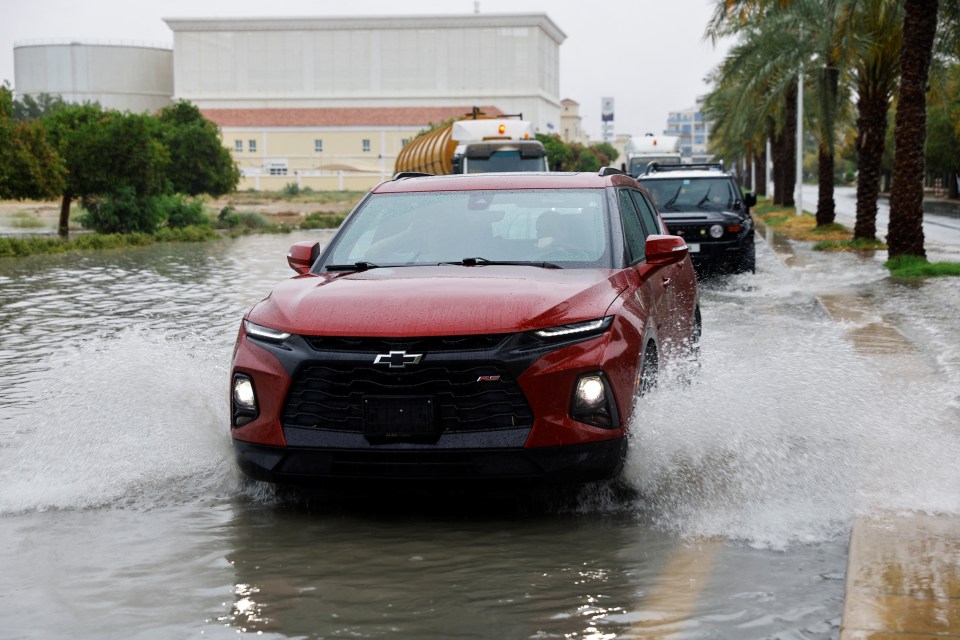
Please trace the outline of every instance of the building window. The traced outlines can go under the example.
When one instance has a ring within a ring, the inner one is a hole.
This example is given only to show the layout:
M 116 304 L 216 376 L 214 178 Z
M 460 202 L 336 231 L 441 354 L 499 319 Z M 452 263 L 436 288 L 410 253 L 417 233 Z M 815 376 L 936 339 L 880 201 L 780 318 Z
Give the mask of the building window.
M 401 141 L 401 147 L 403 147 L 407 146 L 408 143 L 409 145 L 410 139 L 408 138 L 402 138 Z
M 317 153 L 323 152 L 323 140 L 321 139 L 315 139 L 314 142 L 314 148 L 315 152 L 319 152 Z
M 284 176 L 288 175 L 288 164 L 286 159 L 271 159 L 264 163 L 269 175 L 274 176 Z
M 243 151 L 243 144 L 242 140 L 237 139 L 236 141 L 235 139 L 235 145 L 234 150 L 239 153 Z
M 370 139 L 363 139 L 362 142 L 362 151 L 365 152 L 370 152 L 371 150 L 371 144 Z
M 249 152 L 256 152 L 257 148 L 257 144 L 255 139 L 252 139 L 248 140 L 248 148 Z

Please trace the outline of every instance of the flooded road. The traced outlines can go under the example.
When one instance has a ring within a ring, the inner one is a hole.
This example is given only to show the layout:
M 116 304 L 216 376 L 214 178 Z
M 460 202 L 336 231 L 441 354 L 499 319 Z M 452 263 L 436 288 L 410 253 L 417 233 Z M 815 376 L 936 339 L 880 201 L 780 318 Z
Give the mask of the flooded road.
M 848 537 L 854 516 L 880 509 L 960 514 L 960 397 L 960 283 L 955 279 L 923 284 L 891 282 L 879 260 L 799 253 L 788 267 L 764 242 L 758 246 L 758 273 L 711 283 L 703 290 L 703 362 L 692 385 L 668 381 L 646 400 L 637 419 L 623 486 L 590 486 L 565 503 L 538 509 L 449 500 L 387 508 L 317 505 L 241 479 L 234 467 L 228 433 L 227 382 L 231 349 L 243 312 L 290 274 L 284 257 L 289 244 L 328 232 L 259 236 L 202 245 L 162 245 L 120 252 L 0 260 L 0 630 L 1 638 L 223 638 L 249 634 L 273 638 L 837 638 L 840 621 Z M 879 319 L 888 321 L 916 347 L 929 376 L 897 374 L 868 330 Z M 824 295 L 864 304 L 867 312 L 834 320 L 816 300 Z

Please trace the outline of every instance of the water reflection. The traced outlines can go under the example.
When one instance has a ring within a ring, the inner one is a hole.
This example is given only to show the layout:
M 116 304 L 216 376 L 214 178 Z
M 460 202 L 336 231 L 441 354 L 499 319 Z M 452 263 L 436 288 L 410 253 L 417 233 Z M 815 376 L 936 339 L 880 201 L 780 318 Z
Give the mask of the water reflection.
M 674 545 L 668 537 L 647 529 L 639 533 L 633 516 L 469 519 L 401 517 L 394 519 L 370 518 L 348 515 L 319 520 L 307 513 L 288 510 L 262 509 L 240 511 L 232 525 L 234 547 L 227 557 L 235 571 L 235 598 L 225 619 L 244 631 L 281 631 L 287 637 L 374 636 L 391 633 L 410 638 L 447 637 L 519 638 L 526 637 L 620 637 L 635 624 L 622 614 L 635 611 L 652 576 L 659 574 Z

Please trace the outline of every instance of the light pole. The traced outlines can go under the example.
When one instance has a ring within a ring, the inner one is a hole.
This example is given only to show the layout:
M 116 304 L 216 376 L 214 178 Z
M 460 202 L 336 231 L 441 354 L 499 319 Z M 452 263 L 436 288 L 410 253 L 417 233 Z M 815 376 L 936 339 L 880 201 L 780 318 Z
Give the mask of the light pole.
M 796 180 L 795 193 L 796 213 L 797 217 L 803 214 L 803 186 L 802 182 L 803 172 L 803 84 L 803 66 L 801 61 L 798 77 L 797 120 L 796 159 Z

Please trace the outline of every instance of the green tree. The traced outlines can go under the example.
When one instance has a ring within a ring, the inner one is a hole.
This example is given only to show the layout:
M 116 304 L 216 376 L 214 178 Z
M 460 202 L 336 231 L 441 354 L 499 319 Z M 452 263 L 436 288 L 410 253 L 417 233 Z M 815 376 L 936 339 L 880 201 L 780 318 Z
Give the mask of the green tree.
M 563 170 L 568 171 L 572 169 L 571 163 L 573 159 L 573 152 L 570 147 L 562 140 L 558 134 L 545 134 L 537 133 L 535 137 L 539 141 L 544 145 L 547 154 L 548 164 L 551 170 Z
M 168 170 L 168 176 L 175 192 L 193 196 L 201 194 L 220 195 L 234 191 L 240 179 L 240 173 L 228 150 L 223 146 L 217 126 L 205 118 L 197 107 L 186 101 L 180 101 L 163 109 L 159 114 L 160 130 L 160 140 L 166 148 L 171 160 Z
M 14 101 L 13 110 L 13 118 L 20 121 L 35 120 L 39 119 L 67 106 L 61 96 L 42 93 L 35 98 L 29 95 L 20 96 Z
M 169 162 L 169 153 L 159 140 L 158 127 L 155 119 L 150 116 L 102 110 L 99 105 L 89 103 L 82 105 L 69 105 L 45 118 L 44 122 L 67 167 L 67 179 L 64 186 L 58 231 L 63 238 L 68 235 L 69 214 L 72 201 L 79 197 L 89 209 L 96 210 L 106 199 L 123 192 L 124 202 L 132 198 L 143 199 L 171 191 L 166 172 Z
M 56 197 L 61 191 L 64 183 L 64 165 L 53 145 L 48 141 L 45 129 L 37 122 L 16 122 L 13 117 L 14 103 L 11 91 L 5 86 L 0 86 L 0 199 L 48 199 Z

